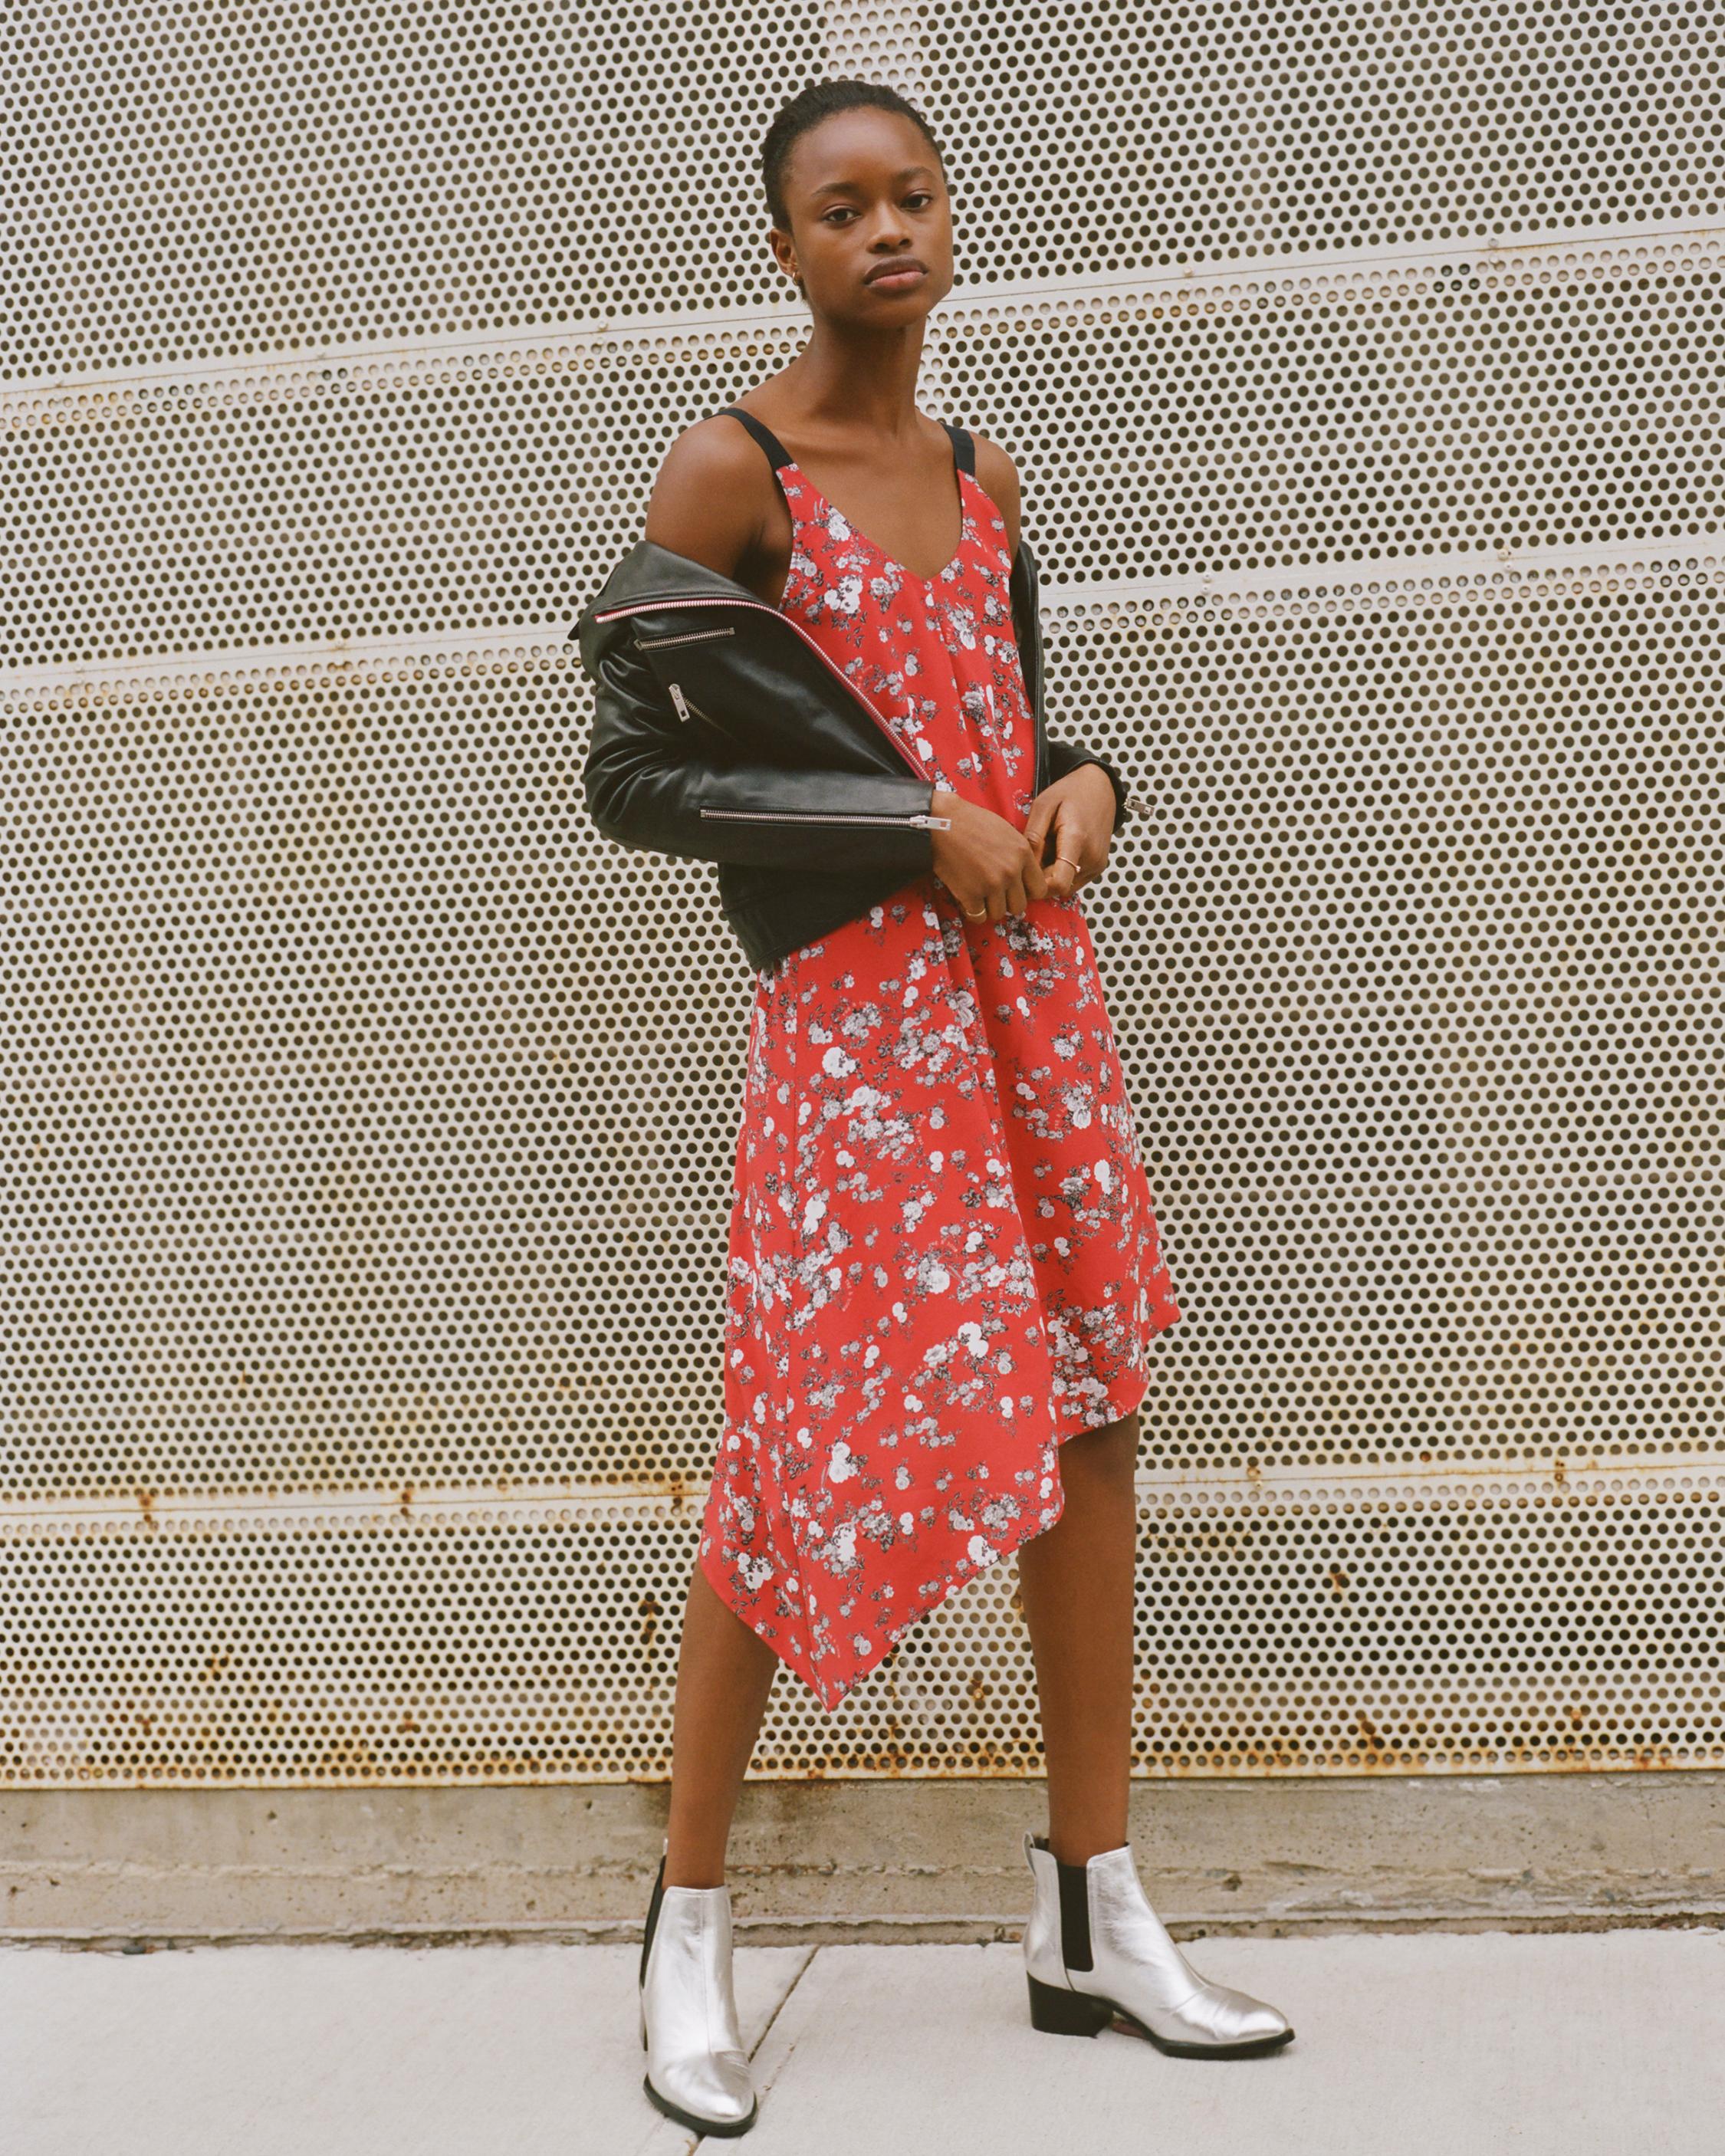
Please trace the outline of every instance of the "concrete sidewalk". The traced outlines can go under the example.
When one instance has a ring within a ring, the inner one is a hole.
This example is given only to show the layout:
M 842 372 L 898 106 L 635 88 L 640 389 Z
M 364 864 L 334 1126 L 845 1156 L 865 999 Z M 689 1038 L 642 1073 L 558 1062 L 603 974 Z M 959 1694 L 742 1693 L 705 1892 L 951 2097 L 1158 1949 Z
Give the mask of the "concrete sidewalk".
M 1231 2156 L 1271 2148 L 1291 2156 L 1594 2156 L 1645 2146 L 1668 2156 L 1712 2156 L 1725 2116 L 1725 1931 L 1692 1929 L 1559 1935 L 1498 1933 L 1201 1940 L 1189 1949 L 1202 1970 L 1276 2001 L 1296 2025 L 1295 2044 L 1266 2061 L 1177 2061 L 1112 2029 L 1092 2041 L 1031 2030 L 1017 1946 L 842 1946 L 739 1949 L 737 1984 L 762 2101 L 757 2126 L 733 2145 L 762 2156 L 1009 2156 L 1081 2146 L 1086 2155 Z M 0 2145 L 9 2156 L 670 2156 L 696 2143 L 652 2111 L 642 2092 L 634 1988 L 639 1948 L 530 1945 L 440 1948 L 210 1947 L 133 1955 L 14 1948 L 0 1954 Z

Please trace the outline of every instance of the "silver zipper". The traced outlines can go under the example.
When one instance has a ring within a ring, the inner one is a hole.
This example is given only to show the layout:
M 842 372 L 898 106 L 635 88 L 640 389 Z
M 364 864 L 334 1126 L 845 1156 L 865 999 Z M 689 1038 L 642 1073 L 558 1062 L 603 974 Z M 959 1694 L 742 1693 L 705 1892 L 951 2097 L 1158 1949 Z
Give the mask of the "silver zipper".
M 638 649 L 647 650 L 701 641 L 711 640 L 734 635 L 734 628 L 728 626 L 721 629 L 685 633 L 672 636 L 646 639 L 637 637 L 635 641 Z
M 625 617 L 637 613 L 659 611 L 669 607 L 685 608 L 721 606 L 761 611 L 798 636 L 845 690 L 860 703 L 916 776 L 932 782 L 935 773 L 922 767 L 921 762 L 891 729 L 871 700 L 845 675 L 820 644 L 792 618 L 764 601 L 720 597 L 670 597 L 634 602 L 599 611 L 592 617 L 596 622 Z
M 901 815 L 825 812 L 733 811 L 702 806 L 700 811 L 701 816 L 732 820 L 759 821 L 787 821 L 899 825 L 902 824 L 932 829 L 950 829 L 952 819 L 920 812 Z

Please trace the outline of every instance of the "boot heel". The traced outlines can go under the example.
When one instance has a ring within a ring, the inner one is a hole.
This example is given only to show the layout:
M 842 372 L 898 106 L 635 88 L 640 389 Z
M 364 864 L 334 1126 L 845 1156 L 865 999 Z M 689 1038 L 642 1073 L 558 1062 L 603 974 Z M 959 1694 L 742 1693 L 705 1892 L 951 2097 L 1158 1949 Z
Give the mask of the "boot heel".
M 1085 1994 L 1045 1984 L 1027 1974 L 1032 2026 L 1039 2031 L 1094 2037 L 1111 2021 L 1113 2009 L 1106 2002 Z

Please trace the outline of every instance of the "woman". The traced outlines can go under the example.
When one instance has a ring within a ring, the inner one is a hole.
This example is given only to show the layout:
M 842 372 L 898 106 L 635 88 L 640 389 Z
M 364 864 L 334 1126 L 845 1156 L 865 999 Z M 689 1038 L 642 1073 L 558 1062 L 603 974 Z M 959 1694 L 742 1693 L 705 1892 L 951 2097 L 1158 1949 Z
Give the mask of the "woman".
M 772 1681 L 783 1661 L 831 1708 L 927 1613 L 986 1565 L 1014 1552 L 1036 1669 L 1047 1767 L 1049 1834 L 1024 1836 L 1035 1898 L 1024 1940 L 1034 2026 L 1092 2035 L 1116 2017 L 1169 2052 L 1232 2058 L 1277 2049 L 1293 2032 L 1276 2010 L 1196 1975 L 1145 1902 L 1127 1839 L 1133 1673 L 1134 1476 L 1150 1342 L 1179 1318 L 1078 893 L 1106 865 L 1122 788 L 1094 752 L 1040 741 L 1024 651 L 1018 473 L 1000 445 L 924 417 L 913 403 L 926 316 L 952 286 L 951 208 L 940 151 L 920 114 L 888 88 L 847 80 L 806 89 L 773 121 L 762 153 L 775 258 L 811 307 L 809 341 L 785 369 L 677 439 L 654 486 L 635 573 L 583 616 L 583 655 L 605 684 L 586 775 L 589 807 L 610 836 L 720 861 L 727 913 L 757 960 L 728 1255 L 724 1427 L 682 1625 L 668 1835 L 649 1911 L 639 1982 L 647 2093 L 663 2112 L 706 2133 L 742 2133 L 757 2114 L 732 1986 L 727 1834 Z M 739 724 L 803 726 L 821 752 L 739 765 L 726 756 Z M 618 717 L 631 667 L 651 742 Z M 652 706 L 664 685 L 684 723 L 670 747 Z M 778 886 L 776 937 L 747 865 Z M 834 678 L 794 673 L 809 644 Z

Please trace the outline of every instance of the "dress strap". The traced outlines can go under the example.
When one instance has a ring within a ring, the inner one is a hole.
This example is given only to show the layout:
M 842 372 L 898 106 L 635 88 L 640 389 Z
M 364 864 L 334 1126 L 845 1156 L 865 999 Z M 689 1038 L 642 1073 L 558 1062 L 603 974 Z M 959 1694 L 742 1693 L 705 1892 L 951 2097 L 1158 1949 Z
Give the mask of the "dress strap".
M 775 470 L 793 461 L 772 431 L 759 418 L 735 404 L 721 408 L 720 415 L 733 416 L 742 422 L 763 449 Z

